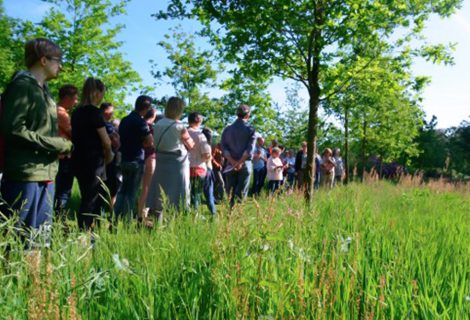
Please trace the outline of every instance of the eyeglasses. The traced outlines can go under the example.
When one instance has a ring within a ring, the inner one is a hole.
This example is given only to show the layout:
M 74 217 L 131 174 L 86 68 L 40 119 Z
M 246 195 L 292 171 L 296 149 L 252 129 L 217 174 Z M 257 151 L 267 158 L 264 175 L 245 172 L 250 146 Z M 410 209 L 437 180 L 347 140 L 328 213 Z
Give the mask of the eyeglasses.
M 49 60 L 54 61 L 58 63 L 58 64 L 62 64 L 62 59 L 58 57 L 45 57 Z

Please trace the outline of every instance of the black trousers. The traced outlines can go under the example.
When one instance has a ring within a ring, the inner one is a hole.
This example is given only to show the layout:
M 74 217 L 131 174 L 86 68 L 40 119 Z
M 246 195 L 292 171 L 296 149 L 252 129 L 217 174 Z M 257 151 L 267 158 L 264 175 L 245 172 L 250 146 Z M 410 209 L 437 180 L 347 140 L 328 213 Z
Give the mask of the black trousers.
M 101 210 L 104 206 L 105 201 L 103 200 L 103 196 L 106 200 L 107 197 L 102 186 L 102 181 L 98 178 L 104 176 L 105 166 L 103 165 L 97 167 L 83 166 L 79 167 L 79 164 L 75 164 L 75 175 L 77 179 L 81 195 L 81 200 L 79 210 L 77 214 L 78 225 L 81 230 L 88 230 L 92 228 L 97 217 L 101 216 Z

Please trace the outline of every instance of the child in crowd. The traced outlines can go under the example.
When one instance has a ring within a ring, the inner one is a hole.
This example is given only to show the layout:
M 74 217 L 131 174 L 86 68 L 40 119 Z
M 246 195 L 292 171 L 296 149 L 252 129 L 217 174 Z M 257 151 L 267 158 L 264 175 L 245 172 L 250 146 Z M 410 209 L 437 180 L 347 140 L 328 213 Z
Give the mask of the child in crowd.
M 190 178 L 191 206 L 197 210 L 201 201 L 202 194 L 204 193 L 204 186 L 208 170 L 207 166 L 207 162 L 211 160 L 211 147 L 207 141 L 206 137 L 199 129 L 203 121 L 203 118 L 201 114 L 197 112 L 193 112 L 188 117 L 188 121 L 189 125 L 188 132 L 194 143 L 194 147 L 189 152 Z M 208 202 L 208 206 L 212 215 L 215 215 L 215 207 L 213 201 L 212 203 Z
M 272 194 L 278 190 L 282 183 L 283 179 L 283 171 L 285 167 L 282 162 L 280 158 L 281 153 L 281 149 L 277 147 L 273 147 L 271 152 L 271 156 L 267 162 L 267 168 L 268 188 L 271 194 Z

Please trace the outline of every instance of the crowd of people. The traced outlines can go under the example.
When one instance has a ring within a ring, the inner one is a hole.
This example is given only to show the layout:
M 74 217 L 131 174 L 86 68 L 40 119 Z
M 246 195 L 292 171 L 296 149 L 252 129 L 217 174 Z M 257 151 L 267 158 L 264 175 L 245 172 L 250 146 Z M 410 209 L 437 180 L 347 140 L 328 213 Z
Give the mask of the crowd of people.
M 161 224 L 164 212 L 179 212 L 193 209 L 198 210 L 204 202 L 213 217 L 217 214 L 216 204 L 227 199 L 232 207 L 250 194 L 255 197 L 266 191 L 271 195 L 304 187 L 306 182 L 307 142 L 303 142 L 299 152 L 281 146 L 275 139 L 267 148 L 264 140 L 249 123 L 251 112 L 249 105 L 241 104 L 236 111 L 236 120 L 224 129 L 218 143 L 214 143 L 212 130 L 203 126 L 204 118 L 198 111 L 187 115 L 187 126 L 182 120 L 185 104 L 181 98 L 173 97 L 168 100 L 162 115 L 158 115 L 150 96 L 142 95 L 137 98 L 133 110 L 120 121 L 113 118 L 114 105 L 103 101 L 106 90 L 105 82 L 92 77 L 86 79 L 80 92 L 75 86 L 67 84 L 60 87 L 57 106 L 47 87 L 47 81 L 56 78 L 61 68 L 62 54 L 60 48 L 48 39 L 38 38 L 25 44 L 25 62 L 28 70 L 16 73 L 2 95 L 0 120 L 1 154 L 4 163 L 1 183 L 2 213 L 15 216 L 29 246 L 48 243 L 53 218 L 60 222 L 66 217 L 74 179 L 78 182 L 80 193 L 80 206 L 76 214 L 79 229 L 92 230 L 102 212 L 110 212 L 113 219 L 136 219 L 145 226 L 152 226 L 152 217 Z M 327 149 L 320 155 L 315 155 L 316 170 L 314 186 L 330 188 L 341 182 L 344 171 L 339 149 Z

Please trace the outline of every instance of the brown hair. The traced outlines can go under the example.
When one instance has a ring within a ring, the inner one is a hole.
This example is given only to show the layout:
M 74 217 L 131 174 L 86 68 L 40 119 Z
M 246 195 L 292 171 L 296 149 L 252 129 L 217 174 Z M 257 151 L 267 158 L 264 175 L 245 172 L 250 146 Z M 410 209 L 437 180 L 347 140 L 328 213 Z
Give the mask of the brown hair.
M 51 41 L 45 38 L 35 38 L 26 42 L 25 47 L 25 64 L 28 69 L 30 68 L 42 58 L 44 57 L 49 58 L 56 57 L 61 58 L 62 52 L 58 45 Z
M 70 84 L 65 84 L 67 85 L 63 85 L 59 90 L 59 99 L 61 100 L 65 98 L 66 97 L 71 97 L 77 94 L 78 94 L 78 90 L 75 86 Z
M 180 98 L 176 97 L 172 97 L 168 100 L 164 113 L 165 117 L 175 120 L 179 119 L 182 116 L 185 105 L 185 102 Z
M 83 87 L 80 104 L 81 106 L 93 104 L 92 103 L 93 94 L 97 92 L 97 91 L 102 92 L 104 92 L 106 88 L 105 87 L 104 83 L 99 79 L 93 78 L 94 77 L 90 77 L 85 80 Z
M 322 154 L 323 155 L 327 154 L 328 153 L 332 155 L 332 150 L 329 148 L 325 148 Z

